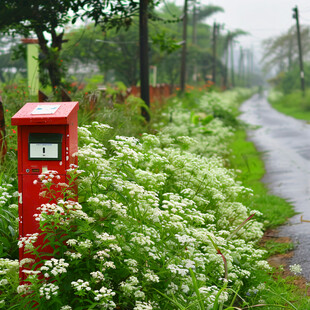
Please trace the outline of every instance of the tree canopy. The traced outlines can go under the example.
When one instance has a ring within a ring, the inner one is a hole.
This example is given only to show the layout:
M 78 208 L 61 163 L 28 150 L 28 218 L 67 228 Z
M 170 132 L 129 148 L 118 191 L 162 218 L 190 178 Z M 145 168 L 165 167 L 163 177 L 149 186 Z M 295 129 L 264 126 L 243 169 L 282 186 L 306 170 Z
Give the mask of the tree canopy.
M 266 71 L 275 70 L 278 72 L 285 71 L 292 69 L 294 63 L 298 62 L 298 52 L 297 35 L 296 28 L 297 27 L 293 26 L 286 32 L 278 36 L 267 39 L 263 43 L 264 48 L 264 52 L 262 60 L 264 64 L 264 68 Z M 310 56 L 310 26 L 301 26 L 301 33 L 302 49 L 305 60 L 309 60 Z
M 102 27 L 107 28 L 129 26 L 131 22 L 132 17 L 136 14 L 139 7 L 139 1 L 129 0 L 124 1 L 120 0 L 34 0 L 30 1 L 22 0 L 1 0 L 0 5 L 0 32 L 11 34 L 19 34 L 23 36 L 28 37 L 36 35 L 41 51 L 41 64 L 47 70 L 52 86 L 55 87 L 61 84 L 62 70 L 62 64 L 59 57 L 64 41 L 65 26 L 69 23 L 75 23 L 78 18 L 89 18 Z M 160 1 L 152 0 L 150 3 L 150 9 Z
M 67 57 L 71 64 L 84 63 L 90 64 L 99 67 L 100 72 L 104 74 L 106 83 L 115 79 L 123 82 L 128 86 L 135 85 L 139 82 L 138 67 L 139 46 L 138 37 L 138 21 L 136 17 L 132 16 L 130 23 L 131 27 L 118 30 L 103 28 L 94 25 L 73 30 L 64 37 L 69 40 L 65 45 L 65 49 L 62 58 Z M 167 2 L 155 10 L 151 7 L 150 14 L 157 17 L 149 20 L 149 47 L 150 65 L 157 68 L 157 81 L 174 85 L 176 84 L 179 78 L 180 70 L 180 48 L 182 45 L 182 39 L 180 30 L 182 9 L 172 2 Z M 195 62 L 199 68 L 201 81 L 208 75 L 208 71 L 211 67 L 212 58 L 211 53 L 211 36 L 212 30 L 210 26 L 205 23 L 205 19 L 223 10 L 216 6 L 200 6 L 204 13 L 198 18 L 195 26 L 196 30 L 197 40 L 195 44 L 191 40 L 189 34 L 188 56 L 187 60 L 189 69 L 188 78 L 190 82 L 193 74 L 192 66 Z M 193 28 L 193 23 L 189 22 L 189 33 Z M 219 56 L 223 53 L 219 50 Z
M 74 66 L 98 68 L 100 73 L 105 76 L 105 82 L 116 80 L 122 81 L 127 85 L 133 85 L 139 83 L 139 32 L 138 28 L 139 0 L 35 0 L 31 1 L 19 0 L 1 0 L 0 5 L 0 32 L 12 35 L 19 35 L 25 37 L 37 37 L 41 52 L 40 57 L 41 84 L 51 84 L 53 88 L 62 84 L 68 68 L 74 73 Z M 169 1 L 160 4 L 159 0 L 149 0 L 148 14 L 149 24 L 149 49 L 150 65 L 157 68 L 157 81 L 162 83 L 177 84 L 180 72 L 180 50 L 183 40 L 181 36 L 183 8 Z M 214 59 L 212 52 L 212 27 L 207 24 L 208 18 L 224 10 L 220 7 L 213 5 L 204 5 L 192 0 L 189 4 L 188 18 L 187 59 L 187 81 L 192 82 L 203 82 L 209 77 Z M 231 31 L 229 35 L 219 32 L 218 39 L 216 60 L 218 73 L 227 78 L 225 56 L 227 59 L 229 42 L 245 32 L 237 30 Z M 69 27 L 79 19 L 84 20 L 90 27 L 84 25 L 73 30 Z

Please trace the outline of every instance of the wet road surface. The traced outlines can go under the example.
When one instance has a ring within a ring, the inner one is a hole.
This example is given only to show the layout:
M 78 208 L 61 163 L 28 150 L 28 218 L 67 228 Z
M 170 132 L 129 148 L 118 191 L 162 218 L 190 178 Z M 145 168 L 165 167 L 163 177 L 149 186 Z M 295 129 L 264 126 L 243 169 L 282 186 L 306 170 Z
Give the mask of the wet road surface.
M 254 142 L 258 150 L 264 152 L 263 158 L 265 163 L 266 174 L 263 180 L 267 185 L 271 193 L 284 198 L 293 204 L 295 210 L 299 214 L 290 219 L 287 224 L 279 228 L 279 236 L 290 237 L 295 245 L 294 255 L 289 264 L 300 264 L 303 270 L 303 275 L 309 282 L 310 278 L 310 223 L 301 222 L 300 218 L 302 214 L 304 220 L 310 220 L 310 125 L 303 121 L 295 119 L 280 113 L 272 108 L 264 96 L 254 95 L 251 99 L 243 103 L 240 109 L 242 113 L 240 118 L 247 123 L 256 126 L 261 126 L 257 129 L 249 130 L 248 133 L 249 140 Z

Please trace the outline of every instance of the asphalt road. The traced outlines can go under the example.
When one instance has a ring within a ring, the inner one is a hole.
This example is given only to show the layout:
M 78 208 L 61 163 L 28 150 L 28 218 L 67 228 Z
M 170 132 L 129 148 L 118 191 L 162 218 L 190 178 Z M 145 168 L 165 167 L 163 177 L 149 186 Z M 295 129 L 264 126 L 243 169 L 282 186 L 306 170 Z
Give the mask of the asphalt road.
M 310 278 L 310 223 L 301 222 L 301 215 L 304 220 L 310 220 L 310 125 L 304 121 L 300 121 L 280 113 L 272 108 L 264 96 L 254 95 L 251 99 L 243 103 L 240 110 L 243 112 L 240 118 L 247 123 L 259 127 L 258 129 L 249 129 L 248 134 L 249 140 L 254 142 L 258 150 L 264 152 L 263 158 L 265 163 L 266 170 L 266 174 L 263 180 L 273 194 L 284 198 L 293 204 L 294 208 L 299 214 L 290 219 L 287 224 L 279 228 L 278 232 L 279 236 L 290 237 L 296 246 L 293 256 L 289 264 L 300 264 L 303 270 L 303 275 L 309 282 Z

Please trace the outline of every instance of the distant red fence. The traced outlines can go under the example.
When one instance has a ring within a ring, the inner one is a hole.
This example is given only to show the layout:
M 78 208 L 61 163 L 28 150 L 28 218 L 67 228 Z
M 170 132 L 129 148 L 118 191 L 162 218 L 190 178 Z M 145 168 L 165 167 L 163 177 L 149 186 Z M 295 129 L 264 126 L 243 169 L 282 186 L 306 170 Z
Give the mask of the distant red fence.
M 153 102 L 157 101 L 161 103 L 167 98 L 171 95 L 171 86 L 167 84 L 160 84 L 156 86 L 150 86 L 149 89 L 150 103 L 155 103 Z M 127 90 L 127 94 L 139 97 L 141 92 L 140 86 L 132 86 Z

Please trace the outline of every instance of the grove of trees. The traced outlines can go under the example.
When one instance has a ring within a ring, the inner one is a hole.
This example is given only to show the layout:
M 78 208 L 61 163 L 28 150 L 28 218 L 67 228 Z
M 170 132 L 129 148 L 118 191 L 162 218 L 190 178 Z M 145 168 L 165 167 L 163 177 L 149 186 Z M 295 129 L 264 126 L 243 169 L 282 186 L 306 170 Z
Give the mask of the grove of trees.
M 284 33 L 276 37 L 269 38 L 263 42 L 264 49 L 263 60 L 265 72 L 271 72 L 273 77 L 269 81 L 276 86 L 286 94 L 298 89 L 300 89 L 300 79 L 299 56 L 297 40 L 297 33 L 296 26 L 293 26 Z M 301 38 L 303 59 L 305 63 L 304 66 L 304 70 L 306 86 L 310 87 L 310 27 L 303 25 L 300 30 L 300 34 Z
M 40 78 L 43 85 L 49 84 L 54 88 L 71 79 L 83 79 L 93 73 L 102 74 L 105 83 L 119 81 L 128 86 L 140 84 L 139 64 L 139 1 L 68 0 L 64 1 L 44 0 L 38 0 L 22 3 L 18 0 L 3 0 L 0 4 L 0 31 L 8 38 L 15 37 L 15 41 L 10 43 L 0 56 L 0 66 L 5 64 L 1 62 L 2 57 L 9 57 L 13 54 L 21 59 L 25 53 L 25 49 L 19 41 L 23 37 L 37 37 L 40 48 Z M 187 35 L 186 43 L 187 47 L 186 63 L 187 69 L 186 82 L 192 84 L 202 84 L 216 74 L 216 85 L 225 87 L 235 84 L 238 79 L 234 75 L 233 53 L 233 44 L 238 37 L 247 33 L 241 30 L 225 30 L 222 25 L 217 25 L 218 29 L 216 39 L 213 31 L 214 26 L 207 23 L 214 14 L 223 12 L 222 7 L 211 5 L 202 5 L 195 1 L 191 1 L 188 6 Z M 182 32 L 183 6 L 178 6 L 173 2 L 162 2 L 153 0 L 148 2 L 149 52 L 149 64 L 156 72 L 156 81 L 160 83 L 168 83 L 172 85 L 178 85 L 180 80 L 181 50 L 183 43 Z M 15 68 L 22 73 L 20 66 L 25 62 L 21 61 L 14 63 Z M 0 80 L 5 81 L 5 76 L 1 75 Z M 230 62 L 231 72 L 227 69 Z M 216 40 L 216 50 L 213 49 Z M 5 39 L 2 44 L 10 39 Z M 216 67 L 216 72 L 211 71 Z

